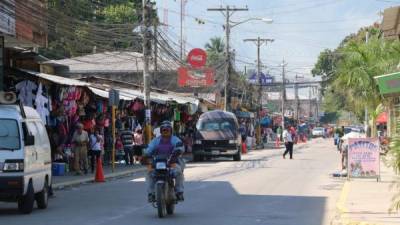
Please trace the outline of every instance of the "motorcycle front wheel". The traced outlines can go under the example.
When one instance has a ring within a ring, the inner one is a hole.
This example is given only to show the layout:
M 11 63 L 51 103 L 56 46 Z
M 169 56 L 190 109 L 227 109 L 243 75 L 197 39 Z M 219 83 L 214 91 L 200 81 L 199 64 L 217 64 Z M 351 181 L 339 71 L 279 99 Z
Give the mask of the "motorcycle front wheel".
M 166 201 L 165 196 L 164 188 L 164 184 L 160 183 L 158 183 L 156 188 L 156 194 L 157 204 L 158 216 L 159 218 L 163 218 L 167 213 Z

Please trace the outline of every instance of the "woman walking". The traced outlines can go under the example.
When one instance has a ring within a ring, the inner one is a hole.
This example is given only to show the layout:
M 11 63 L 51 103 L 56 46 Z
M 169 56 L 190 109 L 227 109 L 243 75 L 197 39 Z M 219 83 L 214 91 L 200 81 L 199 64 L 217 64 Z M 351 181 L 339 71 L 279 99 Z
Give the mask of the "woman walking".
M 287 126 L 285 130 L 283 132 L 283 134 L 282 134 L 286 149 L 283 155 L 284 160 L 286 155 L 288 152 L 290 156 L 290 159 L 293 159 L 293 137 L 289 126 Z

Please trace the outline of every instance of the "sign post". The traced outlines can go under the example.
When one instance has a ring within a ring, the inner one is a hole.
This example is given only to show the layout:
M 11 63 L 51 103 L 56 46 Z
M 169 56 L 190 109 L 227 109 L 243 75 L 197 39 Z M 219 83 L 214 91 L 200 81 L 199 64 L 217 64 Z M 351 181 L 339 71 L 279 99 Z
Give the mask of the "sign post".
M 347 163 L 348 178 L 370 178 L 380 180 L 380 162 L 379 141 L 374 138 L 349 138 L 348 156 Z
M 109 106 L 111 106 L 112 122 L 112 145 L 112 172 L 114 172 L 115 168 L 115 157 L 116 149 L 115 151 L 116 135 L 116 107 L 119 103 L 119 91 L 112 89 L 109 92 Z

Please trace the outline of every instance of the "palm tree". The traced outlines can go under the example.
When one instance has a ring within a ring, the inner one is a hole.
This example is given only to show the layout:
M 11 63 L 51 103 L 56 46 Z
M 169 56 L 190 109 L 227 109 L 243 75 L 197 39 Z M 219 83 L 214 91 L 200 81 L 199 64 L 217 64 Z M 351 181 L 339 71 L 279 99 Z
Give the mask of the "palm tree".
M 206 50 L 208 55 L 207 60 L 207 64 L 210 65 L 216 65 L 222 61 L 223 59 L 223 55 L 225 48 L 225 44 L 221 37 L 214 37 L 210 39 L 209 43 L 206 44 L 205 47 Z

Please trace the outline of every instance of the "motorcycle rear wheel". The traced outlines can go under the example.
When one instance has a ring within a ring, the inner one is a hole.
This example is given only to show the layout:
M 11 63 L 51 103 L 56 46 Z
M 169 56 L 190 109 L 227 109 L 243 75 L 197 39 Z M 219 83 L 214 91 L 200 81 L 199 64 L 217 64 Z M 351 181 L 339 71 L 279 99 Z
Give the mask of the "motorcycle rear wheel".
M 168 215 L 170 215 L 174 214 L 175 206 L 175 204 L 174 203 L 170 203 L 166 205 L 166 210 Z
M 164 191 L 164 185 L 162 184 L 157 184 L 156 194 L 157 204 L 158 217 L 161 218 L 165 217 L 167 213 L 167 209 L 165 196 Z

